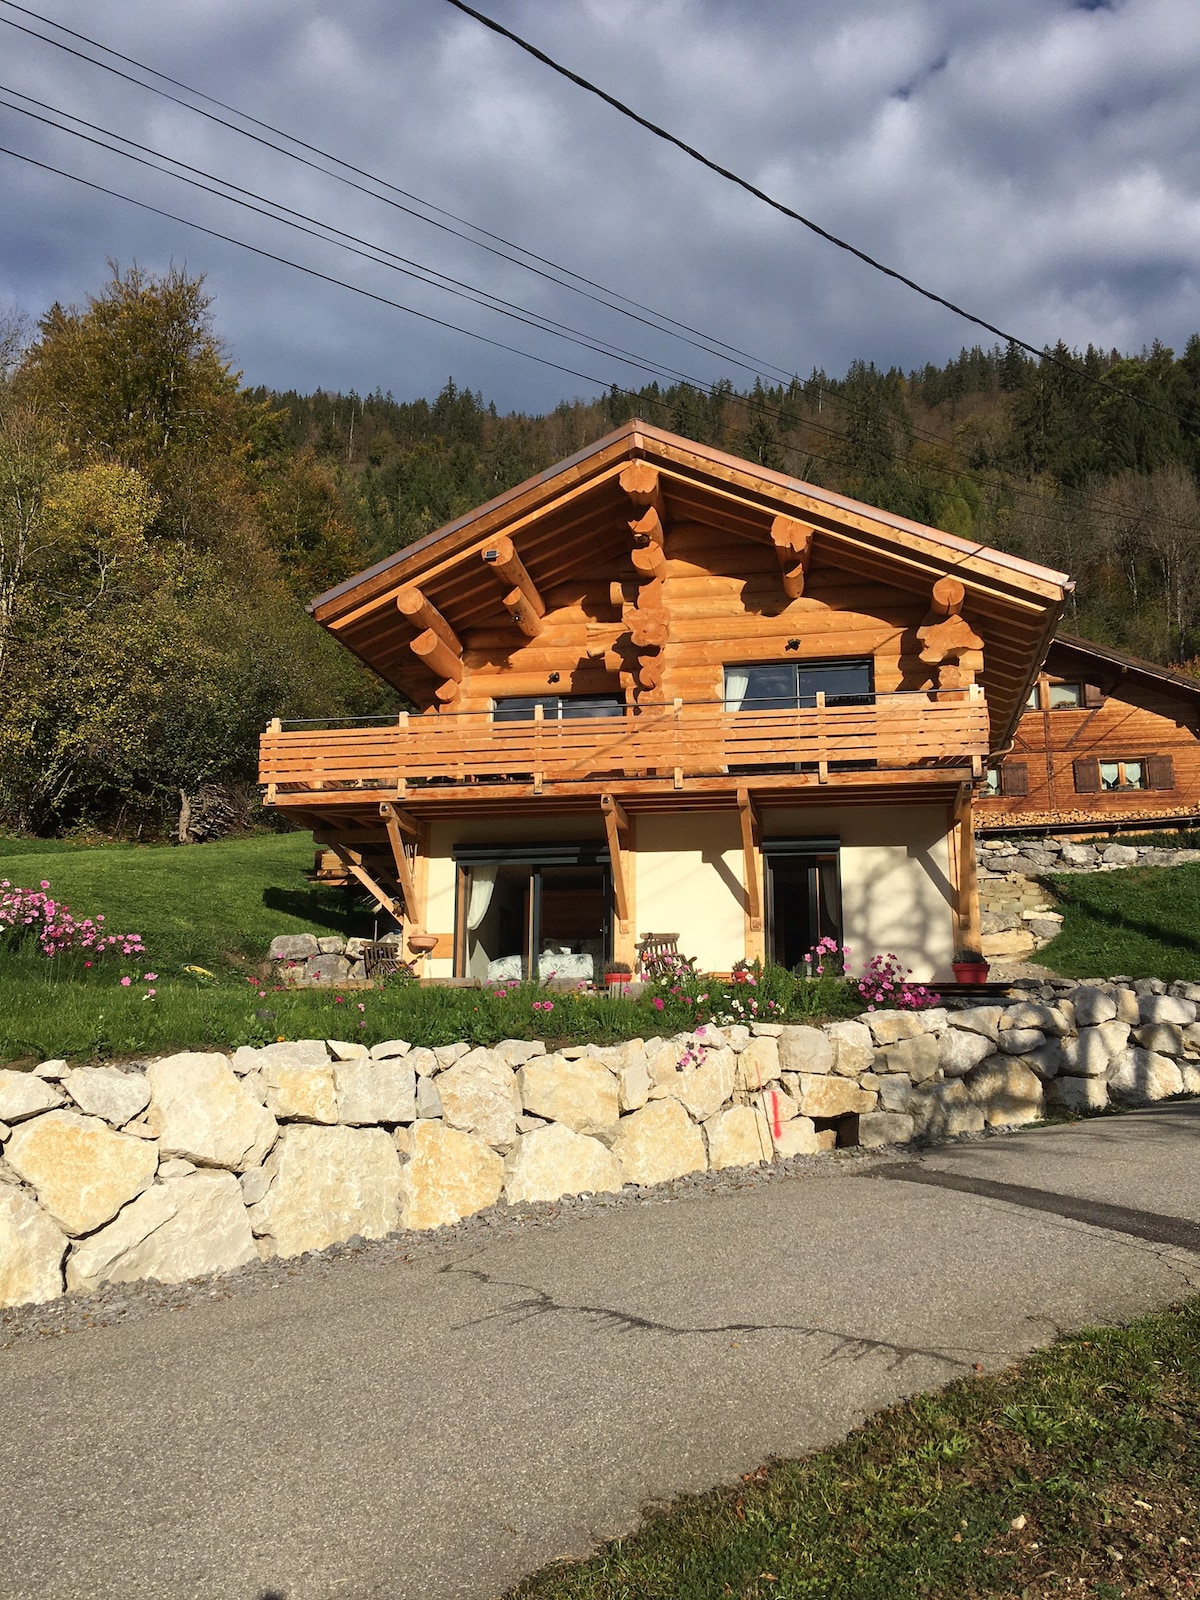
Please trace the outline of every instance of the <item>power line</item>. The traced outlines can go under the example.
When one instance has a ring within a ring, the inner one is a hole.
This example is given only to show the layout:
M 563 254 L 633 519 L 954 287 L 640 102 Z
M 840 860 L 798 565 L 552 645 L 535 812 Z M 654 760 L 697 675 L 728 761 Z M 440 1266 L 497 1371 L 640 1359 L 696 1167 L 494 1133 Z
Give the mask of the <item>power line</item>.
M 547 67 L 589 93 L 593 94 L 624 116 L 778 212 L 815 233 L 820 238 L 959 317 L 1042 360 L 1049 361 L 1087 381 L 1117 393 L 1148 409 L 1168 416 L 1188 427 L 1190 421 L 1169 409 L 1127 392 L 1104 378 L 1090 375 L 1046 348 L 1036 346 L 969 311 L 882 262 L 777 199 L 737 173 L 721 165 L 662 126 L 652 122 L 624 102 L 557 61 L 521 36 L 460 0 L 446 0 L 453 7 L 514 44 Z

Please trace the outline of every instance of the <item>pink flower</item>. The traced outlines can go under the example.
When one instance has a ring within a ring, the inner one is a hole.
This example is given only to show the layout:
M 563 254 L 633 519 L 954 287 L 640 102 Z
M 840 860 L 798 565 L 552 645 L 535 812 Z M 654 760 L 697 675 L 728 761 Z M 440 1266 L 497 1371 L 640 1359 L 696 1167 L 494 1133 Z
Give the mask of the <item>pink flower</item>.
M 148 972 L 144 974 L 144 981 L 153 982 L 157 980 L 157 974 L 153 972 Z
M 93 963 L 89 960 L 84 963 L 84 968 L 91 968 Z
M 653 1005 L 656 1010 L 661 1011 L 664 1009 L 664 1002 L 662 998 L 656 995 L 653 999 Z
M 359 1013 L 365 1012 L 365 1004 L 361 1002 L 357 1003 L 357 1009 L 361 1012 Z
M 128 976 L 123 976 L 120 981 L 122 987 L 129 987 L 133 980 Z

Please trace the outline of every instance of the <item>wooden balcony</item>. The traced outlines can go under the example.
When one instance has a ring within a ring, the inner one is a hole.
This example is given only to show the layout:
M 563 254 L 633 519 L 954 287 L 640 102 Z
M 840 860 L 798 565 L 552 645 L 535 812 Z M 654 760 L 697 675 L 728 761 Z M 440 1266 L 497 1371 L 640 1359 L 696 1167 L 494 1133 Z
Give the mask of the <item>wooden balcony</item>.
M 615 717 L 496 722 L 489 713 L 404 715 L 387 726 L 270 727 L 260 742 L 260 778 L 273 804 L 310 806 L 402 797 L 406 803 L 476 797 L 484 785 L 490 797 L 603 788 L 684 788 L 697 781 L 708 790 L 769 783 L 772 788 L 801 780 L 822 783 L 851 774 L 857 782 L 885 786 L 922 771 L 977 765 L 989 752 L 989 711 L 979 687 L 931 697 L 925 693 L 880 694 L 863 704 L 816 705 L 734 712 L 720 702 L 645 705 Z

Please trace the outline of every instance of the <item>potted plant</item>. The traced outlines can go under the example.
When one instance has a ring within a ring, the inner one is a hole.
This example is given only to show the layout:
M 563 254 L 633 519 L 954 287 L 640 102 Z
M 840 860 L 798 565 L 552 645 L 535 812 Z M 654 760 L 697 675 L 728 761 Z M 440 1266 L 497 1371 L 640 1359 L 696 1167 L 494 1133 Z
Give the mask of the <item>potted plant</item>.
M 631 980 L 631 968 L 629 963 L 619 960 L 612 960 L 606 965 L 605 978 L 606 986 L 610 989 L 620 989 L 626 987 Z
M 734 963 L 730 975 L 730 984 L 739 985 L 757 982 L 759 963 L 750 961 L 743 958 Z
M 987 982 L 989 965 L 979 950 L 964 948 L 955 952 L 952 958 L 952 966 L 956 982 L 967 984 Z

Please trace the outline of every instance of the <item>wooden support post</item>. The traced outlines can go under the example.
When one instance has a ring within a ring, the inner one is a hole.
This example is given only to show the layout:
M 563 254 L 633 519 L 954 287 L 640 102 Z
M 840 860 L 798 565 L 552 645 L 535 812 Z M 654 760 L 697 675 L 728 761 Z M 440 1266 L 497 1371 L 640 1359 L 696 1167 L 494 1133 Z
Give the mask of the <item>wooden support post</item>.
M 814 530 L 790 518 L 780 515 L 773 519 L 770 532 L 780 567 L 783 587 L 789 599 L 799 598 L 804 592 L 806 573 L 811 557 Z
M 367 872 L 362 866 L 359 853 L 340 843 L 333 842 L 330 847 L 350 872 L 367 890 L 379 904 L 384 909 L 400 924 L 403 920 L 403 910 Z
M 958 893 L 956 942 L 961 949 L 978 951 L 982 942 L 977 876 L 972 794 L 970 788 L 964 785 L 960 792 L 961 803 L 957 806 Z
M 418 926 L 415 883 L 413 864 L 409 859 L 402 832 L 405 827 L 416 836 L 417 826 L 414 820 L 398 808 L 388 803 L 381 803 L 379 809 L 381 816 L 384 820 L 407 916 L 411 931 L 422 931 Z
M 401 591 L 396 598 L 396 606 L 399 613 L 411 622 L 413 626 L 422 632 L 431 630 L 451 654 L 462 657 L 462 644 L 442 614 L 427 598 L 419 588 L 411 587 Z
M 618 800 L 610 793 L 604 792 L 599 796 L 608 842 L 614 895 L 620 934 L 632 938 L 631 900 L 626 855 L 622 845 L 622 833 L 629 833 L 629 818 Z
M 761 934 L 763 930 L 763 898 L 761 874 L 761 859 L 756 815 L 747 789 L 738 788 L 737 798 L 744 856 L 744 872 L 750 932 Z
M 502 536 L 483 548 L 481 557 L 503 589 L 505 607 L 511 611 L 509 591 L 518 590 L 523 598 L 525 608 L 539 619 L 545 616 L 546 606 L 508 536 Z

